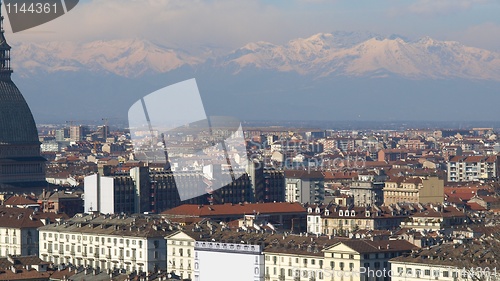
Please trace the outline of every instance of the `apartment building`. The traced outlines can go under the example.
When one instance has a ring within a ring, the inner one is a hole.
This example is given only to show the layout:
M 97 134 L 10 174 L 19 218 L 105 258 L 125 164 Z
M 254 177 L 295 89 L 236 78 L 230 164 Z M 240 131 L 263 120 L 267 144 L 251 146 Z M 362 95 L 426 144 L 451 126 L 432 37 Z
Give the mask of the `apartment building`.
M 390 276 L 387 275 L 387 271 L 390 269 L 389 260 L 410 252 L 417 247 L 416 246 L 404 240 L 373 241 L 367 240 L 344 240 L 336 243 L 324 250 L 325 275 L 329 275 L 327 280 L 360 280 L 367 281 L 390 280 Z
M 385 175 L 378 174 L 374 173 L 369 173 L 359 174 L 357 180 L 353 181 L 350 186 L 350 190 L 353 196 L 354 200 L 354 205 L 360 207 L 375 206 L 379 206 L 384 203 L 383 198 L 384 200 L 383 192 L 384 182 L 386 178 Z
M 317 171 L 299 170 L 286 170 L 285 173 L 285 181 L 286 187 L 285 196 L 287 202 L 294 202 L 316 204 L 324 202 L 325 191 L 324 186 L 324 176 L 321 172 Z
M 64 214 L 44 213 L 36 212 L 31 209 L 19 208 L 10 208 L 0 207 L 0 257 L 6 257 L 10 255 L 38 255 L 39 251 L 38 242 L 39 233 L 38 228 L 47 224 L 53 223 L 58 219 L 68 217 Z
M 157 217 L 147 216 L 129 216 L 131 217 L 104 215 L 98 216 L 92 215 L 78 215 L 73 218 L 55 224 L 39 227 L 39 241 L 40 247 L 39 256 L 42 260 L 58 264 L 71 264 L 79 266 L 89 266 L 102 269 L 124 269 L 130 272 L 136 270 L 142 272 L 148 272 L 166 269 L 166 246 L 164 237 L 171 232 L 172 225 Z
M 392 229 L 399 227 L 400 223 L 408 217 L 410 213 L 407 209 L 391 207 L 392 206 L 386 207 L 346 207 L 334 206 L 330 208 L 326 208 L 321 216 L 321 233 L 317 232 L 312 232 L 315 234 L 334 235 L 347 236 L 351 233 L 359 229 L 367 230 Z
M 404 176 L 402 177 L 394 177 L 386 181 L 383 189 L 384 199 L 384 203 L 385 205 L 401 203 L 401 202 L 426 204 L 431 203 L 444 203 L 444 181 L 434 176 L 426 177 Z
M 486 239 L 467 242 L 463 244 L 458 244 L 448 243 L 418 250 L 415 250 L 410 253 L 395 258 L 390 260 L 390 267 L 393 281 L 404 281 L 439 280 L 450 281 L 473 280 L 487 280 L 494 281 L 500 279 L 496 270 L 500 265 L 495 256 L 500 251 L 498 240 L 494 239 Z
M 497 177 L 499 168 L 497 156 L 453 156 L 447 163 L 447 176 L 448 182 L 456 182 L 477 181 L 487 179 L 492 179 Z
M 196 235 L 196 231 L 182 230 L 174 233 L 165 237 L 167 248 L 167 271 L 172 272 L 182 278 L 190 279 L 194 278 L 194 259 L 195 245 L 196 239 L 200 238 L 198 232 L 198 237 Z
M 452 206 L 443 206 L 439 205 L 433 206 L 431 205 L 424 209 L 420 211 L 413 214 L 406 220 L 400 223 L 402 228 L 407 228 L 414 229 L 420 231 L 435 231 L 446 230 L 447 232 L 451 231 L 451 228 L 462 225 L 469 222 L 467 214 L 462 210 Z

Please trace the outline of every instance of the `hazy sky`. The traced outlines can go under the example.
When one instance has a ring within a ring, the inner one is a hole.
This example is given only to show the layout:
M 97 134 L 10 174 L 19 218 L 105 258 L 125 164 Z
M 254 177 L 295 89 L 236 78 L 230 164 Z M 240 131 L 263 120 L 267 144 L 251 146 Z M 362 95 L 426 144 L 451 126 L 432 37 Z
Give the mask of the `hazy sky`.
M 415 40 L 426 35 L 441 40 L 453 40 L 462 42 L 468 45 L 494 50 L 500 50 L 500 1 L 496 0 L 267 0 L 82 0 L 76 8 L 66 15 L 42 26 L 16 34 L 7 34 L 11 42 L 60 41 L 83 41 L 131 38 L 144 38 L 152 41 L 182 48 L 206 45 L 235 48 L 254 41 L 268 41 L 274 43 L 284 43 L 294 38 L 305 37 L 321 32 L 341 31 L 369 31 L 385 35 L 400 34 Z M 7 33 L 12 33 L 7 19 L 5 24 Z

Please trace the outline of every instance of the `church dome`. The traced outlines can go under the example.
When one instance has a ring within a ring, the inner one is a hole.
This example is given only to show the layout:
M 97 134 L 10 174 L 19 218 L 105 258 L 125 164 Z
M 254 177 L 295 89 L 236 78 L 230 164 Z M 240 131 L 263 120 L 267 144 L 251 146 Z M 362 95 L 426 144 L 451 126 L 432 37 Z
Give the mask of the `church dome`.
M 0 76 L 0 144 L 17 144 L 34 143 L 38 142 L 38 135 L 35 123 L 31 112 L 24 98 L 14 83 L 10 79 L 3 79 Z
M 0 145 L 13 144 L 31 144 L 38 143 L 38 132 L 31 112 L 24 98 L 16 86 L 11 79 L 12 70 L 10 60 L 10 52 L 11 48 L 4 35 L 3 22 L 4 17 L 0 14 Z

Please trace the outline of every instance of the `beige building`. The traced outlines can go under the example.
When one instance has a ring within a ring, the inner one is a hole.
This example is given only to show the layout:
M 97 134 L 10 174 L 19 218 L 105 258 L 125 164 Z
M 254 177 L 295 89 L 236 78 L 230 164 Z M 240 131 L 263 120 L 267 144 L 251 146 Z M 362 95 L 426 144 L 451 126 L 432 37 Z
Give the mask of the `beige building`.
M 188 231 L 179 231 L 169 236 L 165 237 L 167 246 L 167 272 L 172 272 L 177 275 L 181 277 L 181 279 L 192 279 L 194 276 L 194 248 L 196 240 L 195 237 L 194 232 Z
M 324 250 L 325 280 L 347 280 L 352 281 L 363 280 L 390 280 L 387 273 L 390 268 L 389 259 L 397 257 L 409 252 L 416 247 L 412 244 L 403 240 L 376 241 L 362 240 L 346 240 L 340 241 Z
M 444 199 L 444 181 L 436 177 L 396 177 L 386 181 L 383 191 L 384 195 L 384 204 L 387 205 L 405 202 L 406 203 L 419 203 L 423 204 L 432 203 L 443 203 Z
M 375 206 L 367 208 L 361 207 L 342 207 L 337 206 L 325 209 L 321 213 L 319 227 L 316 221 L 318 216 L 317 213 L 311 212 L 308 216 L 308 229 L 315 234 L 334 235 L 347 236 L 354 231 L 361 229 L 363 230 L 392 229 L 399 227 L 400 223 L 408 217 L 409 211 L 399 206 L 387 206 L 377 207 Z

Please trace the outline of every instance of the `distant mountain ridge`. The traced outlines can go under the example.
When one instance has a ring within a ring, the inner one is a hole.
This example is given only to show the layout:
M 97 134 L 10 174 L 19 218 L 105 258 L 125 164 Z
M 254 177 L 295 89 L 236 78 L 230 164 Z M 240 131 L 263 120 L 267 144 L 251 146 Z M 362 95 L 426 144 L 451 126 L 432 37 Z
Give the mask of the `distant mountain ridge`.
M 275 72 L 292 72 L 317 78 L 337 76 L 360 77 L 384 77 L 393 75 L 413 79 L 463 79 L 500 81 L 500 54 L 492 51 L 471 47 L 452 41 L 440 41 L 427 37 L 414 41 L 395 35 L 385 37 L 367 32 L 335 32 L 316 34 L 307 38 L 299 38 L 282 45 L 273 44 L 268 42 L 253 42 L 224 55 L 216 56 L 204 51 L 201 55 L 194 55 L 187 51 L 160 46 L 149 41 L 136 39 L 128 40 L 98 41 L 82 44 L 67 42 L 55 42 L 39 44 L 23 44 L 13 45 L 13 66 L 19 76 L 24 77 L 33 76 L 40 72 L 48 73 L 89 71 L 99 73 L 109 73 L 128 78 L 137 78 L 149 74 L 167 73 L 182 67 L 189 67 L 194 69 L 207 68 L 229 71 L 235 75 L 246 70 L 267 70 Z

